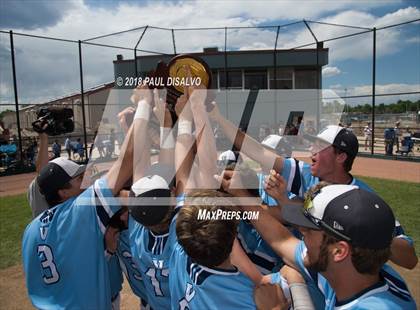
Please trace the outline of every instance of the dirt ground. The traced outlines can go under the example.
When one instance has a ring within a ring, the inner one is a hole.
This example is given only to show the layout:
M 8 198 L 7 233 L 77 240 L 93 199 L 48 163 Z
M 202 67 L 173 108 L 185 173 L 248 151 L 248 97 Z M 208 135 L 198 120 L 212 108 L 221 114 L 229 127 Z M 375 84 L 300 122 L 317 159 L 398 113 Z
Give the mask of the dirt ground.
M 353 165 L 352 174 L 357 175 L 404 181 L 415 182 L 420 183 L 420 163 L 416 162 L 412 162 L 395 160 L 377 159 L 362 157 L 357 157 Z M 35 173 L 31 173 L 27 174 L 23 174 L 4 177 L 0 177 L 0 197 L 14 195 L 26 192 L 27 187 L 36 175 Z M 300 153 L 296 154 L 298 158 L 307 161 L 309 160 L 308 154 Z
M 0 309 L 19 310 L 33 309 L 26 292 L 25 282 L 22 267 L 20 264 L 6 269 L 0 270 Z M 420 305 L 420 267 L 418 266 L 413 270 L 408 271 L 394 266 L 404 278 L 408 284 L 410 290 L 416 301 L 417 305 Z M 127 281 L 125 281 L 123 287 L 121 299 L 121 310 L 136 310 L 140 308 L 139 299 L 132 293 Z
M 34 309 L 27 295 L 22 265 L 20 264 L 6 269 L 0 270 L 0 309 L 15 310 L 19 310 Z M 121 297 L 121 310 L 136 310 L 140 309 L 140 303 L 138 298 L 132 293 L 127 281 L 124 281 Z
M 352 173 L 356 175 L 367 176 L 404 181 L 416 182 L 420 183 L 420 163 L 392 160 L 385 160 L 360 157 L 356 159 L 353 168 Z M 0 270 L 0 309 L 33 309 L 27 296 L 22 268 L 20 264 L 6 269 Z M 0 196 L 5 196 L 14 195 L 25 192 L 31 180 L 35 177 L 35 173 L 4 177 L 0 177 Z M 420 305 L 420 263 L 415 269 L 410 271 L 397 267 L 396 268 L 404 278 L 408 284 L 411 292 L 416 300 L 417 304 Z M 139 309 L 139 301 L 131 291 L 125 280 L 122 293 L 121 304 L 121 309 L 126 310 Z M 302 159 L 307 160 L 307 157 Z

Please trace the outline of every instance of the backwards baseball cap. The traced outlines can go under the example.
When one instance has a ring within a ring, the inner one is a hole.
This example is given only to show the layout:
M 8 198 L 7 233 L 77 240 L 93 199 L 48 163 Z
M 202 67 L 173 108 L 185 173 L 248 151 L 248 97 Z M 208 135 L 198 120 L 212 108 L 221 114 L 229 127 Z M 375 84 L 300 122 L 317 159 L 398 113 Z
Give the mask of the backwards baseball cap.
M 84 173 L 86 169 L 86 165 L 79 165 L 70 160 L 60 157 L 49 162 L 45 167 L 41 169 L 39 176 L 37 178 L 37 182 L 40 188 L 42 194 L 52 193 L 63 187 L 65 185 L 72 179 Z
M 319 142 L 321 145 L 321 149 L 331 145 L 344 152 L 353 158 L 357 156 L 359 145 L 357 138 L 354 133 L 346 128 L 340 126 L 334 125 L 330 125 L 325 128 L 319 132 L 318 136 L 312 136 L 307 134 L 303 134 L 305 138 L 313 142 Z
M 288 157 L 290 157 L 292 153 L 292 149 L 290 144 L 282 137 L 279 135 L 272 134 L 265 137 L 261 143 L 261 144 L 266 147 L 275 151 L 276 151 L 277 154 L 282 155 Z
M 172 204 L 171 195 L 171 189 L 173 185 L 175 172 L 174 169 L 167 165 L 159 164 L 154 164 L 145 172 L 145 176 L 136 181 L 131 187 L 130 196 L 136 198 L 129 203 L 128 208 L 131 215 L 136 221 L 143 225 L 150 226 L 158 224 L 165 218 Z
M 303 208 L 300 206 L 287 206 L 283 207 L 282 212 L 283 219 L 292 224 L 312 229 L 322 230 L 339 239 L 344 240 L 357 247 L 372 249 L 383 249 L 389 247 L 393 238 L 395 223 L 395 219 L 391 208 L 379 196 L 372 192 L 369 192 L 353 185 L 330 185 L 322 188 L 319 192 L 315 193 L 313 198 L 309 197 L 305 200 Z

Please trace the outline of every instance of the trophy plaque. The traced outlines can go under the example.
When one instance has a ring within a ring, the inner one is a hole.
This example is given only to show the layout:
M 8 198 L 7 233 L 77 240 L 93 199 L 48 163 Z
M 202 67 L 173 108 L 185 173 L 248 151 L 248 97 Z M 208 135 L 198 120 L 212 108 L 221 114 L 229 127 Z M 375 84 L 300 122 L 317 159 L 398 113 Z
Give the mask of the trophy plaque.
M 178 98 L 184 93 L 184 86 L 188 86 L 193 82 L 203 85 L 208 89 L 211 88 L 211 79 L 212 81 L 211 71 L 207 64 L 201 58 L 187 54 L 184 54 L 173 57 L 167 66 L 163 61 L 159 61 L 155 70 L 149 73 L 149 77 L 160 79 L 167 91 L 166 101 L 174 124 L 176 123 L 177 117 L 175 110 L 175 106 Z M 185 66 L 190 66 L 191 76 L 191 80 L 188 79 Z M 149 88 L 164 88 L 161 86 L 149 86 Z M 206 100 L 206 103 L 209 103 L 209 95 Z

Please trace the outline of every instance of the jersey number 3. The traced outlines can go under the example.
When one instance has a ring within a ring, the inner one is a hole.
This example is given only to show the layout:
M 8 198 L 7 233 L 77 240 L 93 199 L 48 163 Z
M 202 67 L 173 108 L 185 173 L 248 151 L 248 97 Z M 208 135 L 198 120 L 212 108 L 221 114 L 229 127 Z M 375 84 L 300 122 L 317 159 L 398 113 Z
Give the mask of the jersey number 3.
M 59 281 L 60 276 L 57 270 L 54 260 L 53 254 L 50 247 L 47 245 L 38 245 L 37 251 L 40 258 L 43 258 L 41 262 L 42 267 L 44 271 L 44 274 L 43 279 L 46 284 L 53 284 Z

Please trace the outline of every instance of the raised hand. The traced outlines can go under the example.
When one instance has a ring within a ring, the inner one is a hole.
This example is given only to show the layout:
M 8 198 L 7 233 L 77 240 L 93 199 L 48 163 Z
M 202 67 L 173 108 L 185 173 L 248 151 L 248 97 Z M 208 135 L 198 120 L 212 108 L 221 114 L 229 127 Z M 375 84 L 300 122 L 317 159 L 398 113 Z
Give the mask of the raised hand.
M 276 284 L 264 284 L 257 287 L 254 291 L 254 299 L 258 310 L 279 310 L 288 309 L 289 305 L 280 286 Z
M 131 125 L 131 123 L 132 123 L 135 111 L 135 108 L 133 107 L 127 107 L 119 113 L 118 113 L 117 117 L 120 125 L 121 127 L 124 131 L 126 133 Z
M 149 89 L 147 85 L 143 84 L 138 86 L 133 90 L 133 93 L 131 97 L 130 96 L 130 100 L 133 104 L 137 105 L 138 102 L 143 99 L 148 103 L 150 104 L 152 103 L 153 97 L 151 90 Z
M 244 187 L 241 180 L 241 176 L 240 172 L 231 170 L 226 170 L 220 175 L 216 175 L 214 176 L 217 181 L 220 182 L 222 189 L 234 196 L 239 197 L 245 197 L 249 196 L 249 193 Z
M 154 89 L 153 93 L 154 99 L 154 105 L 153 112 L 158 120 L 160 124 L 160 127 L 172 127 L 172 120 L 170 112 L 167 106 L 167 102 L 163 99 L 162 94 L 159 93 L 158 89 Z
M 280 204 L 288 199 L 287 196 L 287 183 L 283 177 L 278 173 L 274 170 L 270 170 L 270 174 L 266 177 L 264 184 L 264 188 L 267 193 L 272 197 L 277 200 L 278 203 Z
M 179 97 L 175 106 L 175 111 L 178 117 L 187 120 L 192 121 L 192 114 L 189 101 L 187 89 L 188 88 L 184 87 L 184 94 Z

